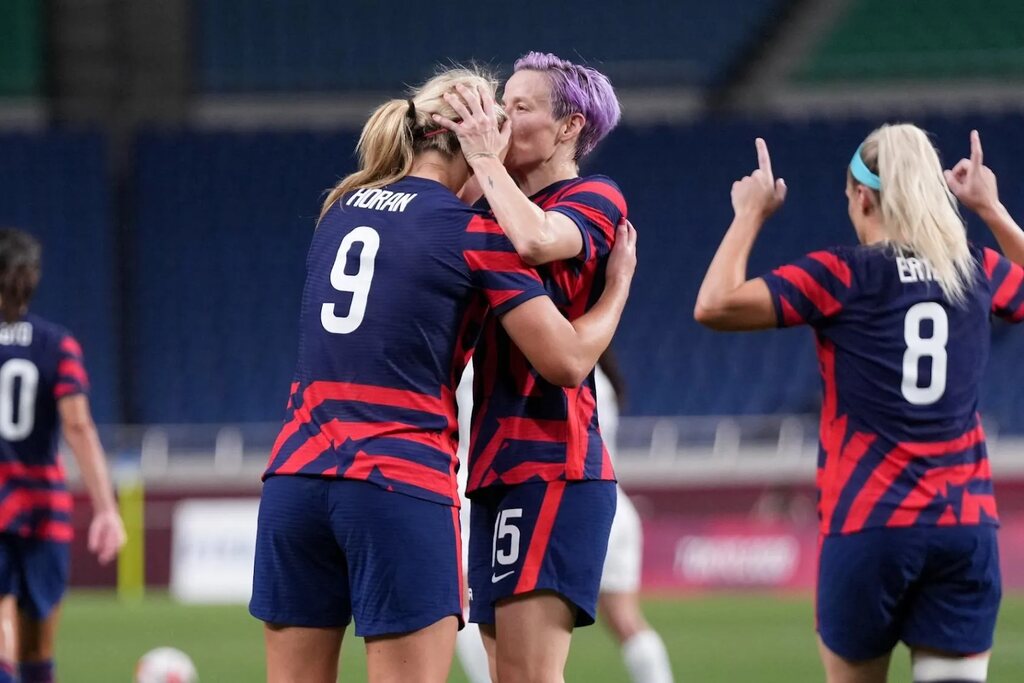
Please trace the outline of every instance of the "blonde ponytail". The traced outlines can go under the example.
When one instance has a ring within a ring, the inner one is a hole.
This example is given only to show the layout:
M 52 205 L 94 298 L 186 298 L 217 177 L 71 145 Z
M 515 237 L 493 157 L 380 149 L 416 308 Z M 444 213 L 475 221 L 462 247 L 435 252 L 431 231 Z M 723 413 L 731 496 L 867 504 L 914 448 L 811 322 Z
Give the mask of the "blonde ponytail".
M 969 251 L 964 222 L 959 212 L 956 200 L 948 188 L 937 153 L 924 131 L 911 124 L 884 125 L 870 134 L 860 150 L 866 166 L 880 177 L 881 222 L 890 242 L 898 251 L 927 261 L 947 301 L 959 305 L 965 302 L 968 291 L 976 276 L 977 267 Z
M 411 168 L 414 154 L 412 129 L 410 125 L 410 101 L 393 99 L 378 107 L 364 126 L 356 148 L 360 159 L 359 170 L 343 178 L 329 193 L 322 206 L 321 217 L 345 193 L 358 188 L 373 188 L 385 186 L 407 175 Z
M 397 181 L 410 173 L 416 155 L 429 150 L 434 150 L 449 158 L 461 150 L 457 136 L 433 122 L 431 114 L 439 114 L 452 120 L 459 116 L 444 98 L 445 93 L 456 92 L 456 86 L 460 84 L 472 89 L 479 87 L 488 88 L 493 97 L 497 87 L 497 79 L 477 66 L 465 67 L 455 66 L 440 71 L 415 91 L 408 100 L 393 99 L 377 108 L 364 126 L 357 147 L 359 158 L 359 170 L 343 178 L 328 194 L 322 206 L 321 217 L 346 193 L 358 189 L 379 188 Z M 498 106 L 499 121 L 503 121 L 506 113 Z

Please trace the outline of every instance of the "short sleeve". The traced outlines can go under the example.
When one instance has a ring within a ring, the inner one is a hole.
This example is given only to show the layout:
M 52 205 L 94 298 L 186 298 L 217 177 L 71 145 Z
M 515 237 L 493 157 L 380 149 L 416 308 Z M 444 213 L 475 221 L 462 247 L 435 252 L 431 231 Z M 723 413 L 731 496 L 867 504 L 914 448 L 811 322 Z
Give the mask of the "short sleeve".
M 538 272 L 524 263 L 497 223 L 481 216 L 473 216 L 467 227 L 467 238 L 463 256 L 474 286 L 482 291 L 493 311 L 499 316 L 535 297 L 548 295 Z
M 1024 319 L 1024 268 L 1008 259 L 991 248 L 983 248 L 983 268 L 992 294 L 991 313 L 1012 322 L 1019 322 Z
M 61 340 L 58 349 L 57 375 L 54 391 L 55 398 L 59 399 L 68 396 L 88 393 L 89 387 L 89 380 L 85 369 L 81 347 L 75 338 L 66 334 Z
M 849 300 L 853 289 L 853 273 L 848 263 L 835 249 L 813 252 L 790 264 L 784 265 L 762 276 L 771 294 L 779 328 L 805 324 L 816 326 L 821 325 L 838 315 Z
M 611 250 L 617 225 L 627 214 L 626 202 L 618 186 L 608 178 L 592 177 L 570 186 L 564 194 L 556 198 L 555 202 L 545 207 L 545 211 L 559 212 L 574 221 L 581 232 L 583 247 L 580 257 L 584 262 L 606 256 Z

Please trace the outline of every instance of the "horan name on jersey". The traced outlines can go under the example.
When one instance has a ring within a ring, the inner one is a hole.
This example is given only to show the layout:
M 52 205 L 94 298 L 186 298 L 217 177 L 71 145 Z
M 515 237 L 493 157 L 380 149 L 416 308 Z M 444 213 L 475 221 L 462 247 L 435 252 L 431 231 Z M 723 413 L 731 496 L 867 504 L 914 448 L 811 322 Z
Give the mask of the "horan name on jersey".
M 366 209 L 393 212 L 404 212 L 409 203 L 416 197 L 418 193 L 395 192 L 373 188 L 371 189 L 361 189 L 353 192 L 346 202 L 346 206 L 353 206 Z

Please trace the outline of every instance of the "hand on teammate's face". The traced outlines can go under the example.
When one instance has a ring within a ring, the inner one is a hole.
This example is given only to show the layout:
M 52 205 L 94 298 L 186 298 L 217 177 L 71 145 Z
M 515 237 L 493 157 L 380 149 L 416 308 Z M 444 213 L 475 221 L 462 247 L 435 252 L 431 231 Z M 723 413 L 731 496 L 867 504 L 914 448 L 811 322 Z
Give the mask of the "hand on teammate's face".
M 432 119 L 440 125 L 456 134 L 460 142 L 464 156 L 471 162 L 476 158 L 497 157 L 500 161 L 507 152 L 511 132 L 511 128 L 507 120 L 499 126 L 499 118 L 493 95 L 483 87 L 471 88 L 459 83 L 454 93 L 445 93 L 444 98 L 461 120 L 457 121 L 435 114 Z
M 974 130 L 971 134 L 971 154 L 969 159 L 962 159 L 950 170 L 944 171 L 945 178 L 952 193 L 963 205 L 976 213 L 996 207 L 999 203 L 997 180 L 992 170 L 983 164 L 983 152 L 978 131 Z
M 755 142 L 758 158 L 758 168 L 751 174 L 733 183 L 731 195 L 735 215 L 756 215 L 763 219 L 774 213 L 784 202 L 787 191 L 785 181 L 781 178 L 774 178 L 767 146 L 763 139 L 757 138 Z

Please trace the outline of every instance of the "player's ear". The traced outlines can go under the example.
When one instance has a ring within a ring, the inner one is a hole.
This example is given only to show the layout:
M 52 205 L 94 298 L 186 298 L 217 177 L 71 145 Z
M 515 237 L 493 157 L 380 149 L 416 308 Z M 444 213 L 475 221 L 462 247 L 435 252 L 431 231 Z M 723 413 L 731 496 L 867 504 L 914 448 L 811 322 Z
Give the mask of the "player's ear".
M 867 187 L 861 184 L 857 184 L 856 188 L 857 196 L 857 201 L 862 213 L 865 215 L 871 215 L 875 208 L 875 203 L 873 194 Z
M 582 129 L 586 122 L 586 120 L 582 113 L 577 112 L 570 115 L 565 119 L 561 127 L 560 135 L 561 141 L 566 141 L 578 137 Z

